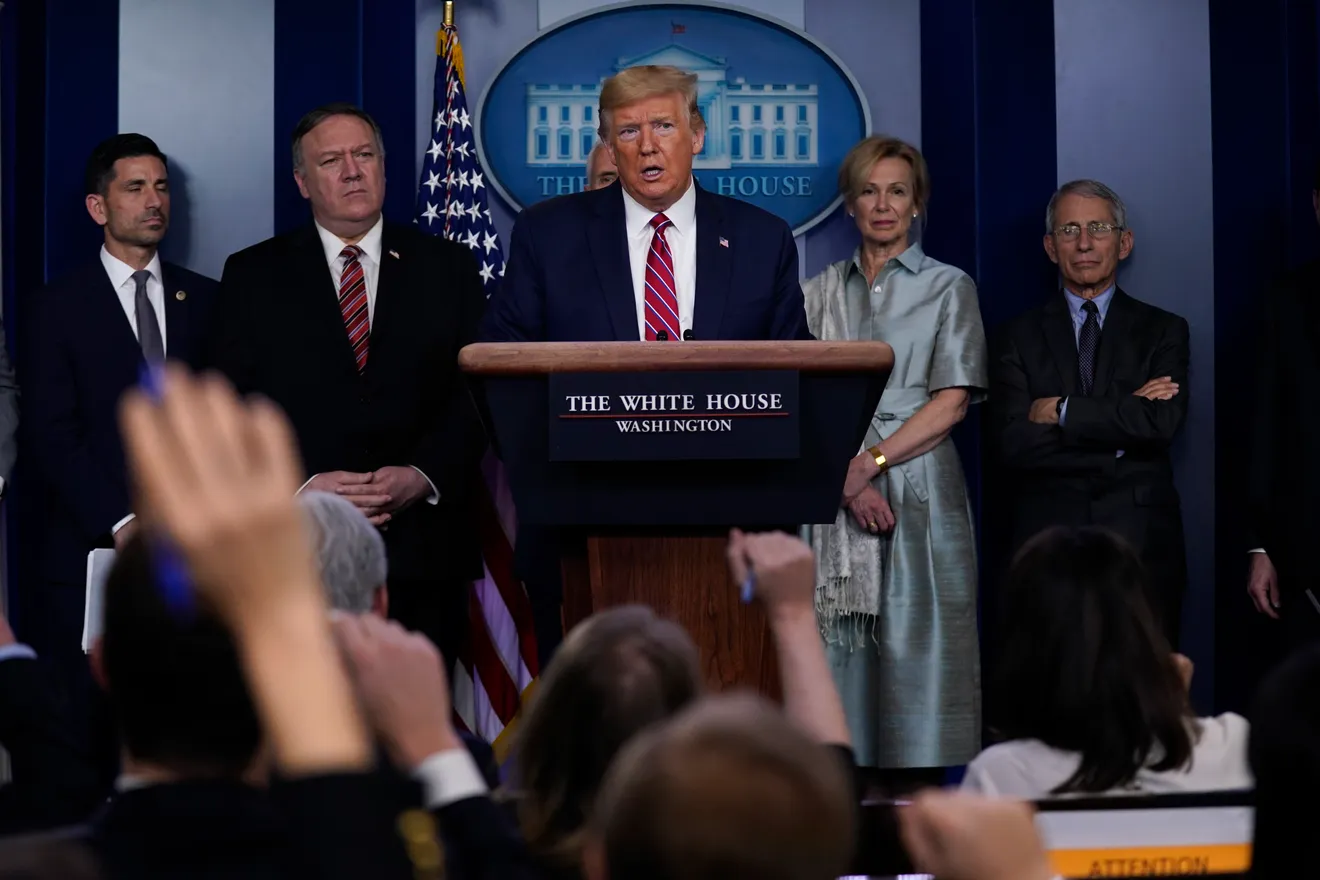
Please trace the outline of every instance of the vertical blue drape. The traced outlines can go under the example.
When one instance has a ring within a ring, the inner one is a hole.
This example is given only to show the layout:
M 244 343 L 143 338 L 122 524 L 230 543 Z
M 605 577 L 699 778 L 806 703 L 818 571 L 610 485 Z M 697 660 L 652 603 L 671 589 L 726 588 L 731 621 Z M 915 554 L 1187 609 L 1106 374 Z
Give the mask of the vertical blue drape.
M 275 166 L 274 227 L 277 234 L 307 222 L 309 211 L 291 178 L 290 134 L 300 118 L 312 108 L 334 101 L 350 101 L 369 112 L 381 127 L 386 147 L 386 216 L 397 222 L 410 222 L 415 195 L 413 144 L 416 130 L 415 109 L 416 80 L 413 51 L 416 27 L 416 0 L 275 0 L 275 139 L 273 150 Z
M 3 196 L 4 312 L 8 350 L 13 358 L 24 345 L 20 332 L 25 297 L 49 280 L 93 258 L 101 235 L 85 211 L 83 179 L 86 160 L 95 144 L 118 131 L 118 0 L 49 0 L 44 3 L 7 3 L 0 15 L 3 34 L 4 80 L 2 93 L 4 182 Z M 10 585 L 20 586 L 27 581 L 19 548 L 26 544 L 20 529 L 25 493 L 21 458 L 7 492 L 6 565 Z M 22 630 L 21 588 L 13 592 L 15 625 Z
M 1241 477 L 1248 452 L 1242 441 L 1251 411 L 1257 306 L 1275 277 L 1290 265 L 1316 255 L 1316 225 L 1309 198 L 1317 146 L 1317 112 L 1320 108 L 1320 68 L 1317 57 L 1318 33 L 1314 0 L 1266 0 L 1249 4 L 1211 2 L 1210 16 L 1214 213 L 1216 400 L 1216 562 L 1216 709 L 1245 711 L 1261 674 L 1278 659 L 1274 626 L 1254 612 L 1245 594 L 1246 547 L 1243 542 L 1245 489 Z
M 1043 211 L 1056 183 L 1054 17 L 1052 0 L 1019 0 L 1011 5 L 985 0 L 946 0 L 922 4 L 922 144 L 932 177 L 932 198 L 924 244 L 930 255 L 963 268 L 976 280 L 987 331 L 1040 301 L 1052 289 L 1054 274 L 1040 247 Z M 992 515 L 1005 498 L 992 463 L 984 460 L 980 415 L 975 409 L 955 433 L 965 467 L 980 534 L 982 635 L 983 654 L 989 659 L 994 651 L 994 584 L 1004 563 L 1004 517 Z

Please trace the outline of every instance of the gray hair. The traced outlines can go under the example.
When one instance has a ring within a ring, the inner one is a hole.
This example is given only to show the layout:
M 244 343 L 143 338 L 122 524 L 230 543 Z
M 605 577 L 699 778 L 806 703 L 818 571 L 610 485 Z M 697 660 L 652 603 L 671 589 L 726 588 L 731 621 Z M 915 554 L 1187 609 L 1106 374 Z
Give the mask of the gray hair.
M 297 498 L 312 527 L 312 538 L 328 602 L 332 609 L 350 613 L 364 613 L 371 610 L 375 590 L 387 582 L 388 569 L 385 545 L 380 534 L 363 513 L 344 497 L 318 491 L 303 491 Z
M 1046 215 L 1046 233 L 1052 233 L 1055 228 L 1057 202 L 1067 195 L 1077 195 L 1088 198 L 1099 198 L 1108 202 L 1115 224 L 1120 227 L 1126 229 L 1126 209 L 1124 203 L 1114 190 L 1099 181 L 1091 179 L 1078 179 L 1063 184 L 1052 196 L 1048 205 Z
M 385 154 L 382 133 L 374 118 L 363 110 L 347 102 L 334 102 L 314 109 L 303 116 L 296 125 L 291 137 L 291 149 L 294 170 L 304 171 L 302 140 L 311 130 L 329 118 L 336 116 L 350 116 L 358 118 L 368 124 L 372 131 L 376 147 L 383 160 Z

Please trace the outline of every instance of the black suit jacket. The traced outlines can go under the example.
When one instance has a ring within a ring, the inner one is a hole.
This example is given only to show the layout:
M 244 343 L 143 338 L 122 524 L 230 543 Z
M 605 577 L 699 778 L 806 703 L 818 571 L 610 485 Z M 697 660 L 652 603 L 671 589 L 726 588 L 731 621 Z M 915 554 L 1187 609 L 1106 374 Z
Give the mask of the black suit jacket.
M 263 242 L 231 256 L 226 263 L 208 346 L 208 359 L 244 393 L 261 392 L 283 408 L 295 428 L 307 476 L 337 470 L 368 472 L 387 466 L 416 466 L 432 480 L 441 497 L 438 506 L 419 501 L 394 517 L 384 534 L 392 578 L 471 578 L 481 574 L 478 541 L 465 502 L 485 446 L 485 436 L 466 382 L 457 366 L 458 350 L 475 339 L 485 302 L 481 281 L 472 254 L 462 246 L 405 226 L 384 225 L 380 270 L 366 368 L 359 374 L 343 322 L 336 288 L 314 225 Z
M 37 560 L 44 579 L 79 586 L 85 582 L 87 552 L 95 548 L 112 546 L 111 528 L 131 510 L 116 409 L 121 394 L 139 382 L 143 361 L 140 344 L 99 259 L 25 298 L 18 369 L 22 388 L 21 450 L 28 472 L 37 484 L 31 495 Z M 167 357 L 194 365 L 217 286 L 215 281 L 168 262 L 162 262 Z
M 99 779 L 85 740 L 75 726 L 55 684 L 44 674 L 40 660 L 17 658 L 0 661 L 0 742 L 11 757 L 14 779 L 0 788 L 0 835 L 54 828 L 85 820 L 101 798 Z
M 530 206 L 519 215 L 511 236 L 509 257 L 500 289 L 494 294 L 482 331 L 483 341 L 634 341 L 639 340 L 637 307 L 630 264 L 622 188 L 618 182 L 603 189 L 568 195 Z M 696 288 L 692 331 L 697 340 L 810 340 L 798 274 L 797 250 L 788 225 L 780 218 L 748 203 L 714 194 L 696 186 Z
M 1247 470 L 1249 531 L 1244 549 L 1265 548 L 1278 573 L 1280 590 L 1298 596 L 1304 588 L 1320 588 L 1320 567 L 1313 547 L 1320 530 L 1320 511 L 1315 500 L 1320 493 L 1320 469 L 1315 464 L 1315 446 L 1320 434 L 1320 262 L 1312 262 L 1292 272 L 1265 301 L 1257 350 L 1253 392 L 1255 403 L 1250 432 Z
M 1189 396 L 1189 326 L 1183 318 L 1130 297 L 1119 288 L 1113 296 L 1103 326 L 1092 395 L 1080 395 L 1076 339 L 1070 314 L 1062 292 L 1008 323 L 992 342 L 989 414 L 999 462 L 1008 471 L 1015 547 L 1050 525 L 1102 525 L 1118 531 L 1140 551 L 1158 589 L 1167 632 L 1176 634 L 1179 598 L 1187 580 L 1179 497 L 1173 479 L 1168 449 L 1185 419 Z M 1064 426 L 1031 423 L 1027 414 L 1034 399 L 1068 396 Z M 1132 393 L 1150 379 L 1167 375 L 1180 385 L 1180 393 L 1168 401 L 1149 401 Z

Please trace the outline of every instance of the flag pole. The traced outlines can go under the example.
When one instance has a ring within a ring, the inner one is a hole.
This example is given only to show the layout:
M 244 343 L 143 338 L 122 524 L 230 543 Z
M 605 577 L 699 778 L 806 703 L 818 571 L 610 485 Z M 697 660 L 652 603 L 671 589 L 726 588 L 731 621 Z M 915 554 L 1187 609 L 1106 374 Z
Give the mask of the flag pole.
M 443 23 L 445 28 L 453 27 L 454 23 L 454 4 L 453 0 L 446 0 L 444 7 L 444 14 Z

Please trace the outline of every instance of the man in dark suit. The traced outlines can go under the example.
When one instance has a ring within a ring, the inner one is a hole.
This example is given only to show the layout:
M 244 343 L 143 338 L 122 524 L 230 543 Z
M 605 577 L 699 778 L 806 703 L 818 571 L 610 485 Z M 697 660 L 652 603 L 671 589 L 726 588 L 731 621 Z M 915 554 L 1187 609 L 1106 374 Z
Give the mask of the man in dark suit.
M 482 334 L 483 341 L 591 341 L 679 339 L 718 340 L 809 339 L 794 241 L 786 222 L 752 205 L 702 190 L 692 176 L 693 157 L 702 150 L 706 129 L 697 107 L 696 76 L 671 67 L 628 68 L 606 81 L 601 91 L 599 133 L 618 169 L 619 184 L 550 200 L 525 209 L 515 223 L 503 283 L 492 299 Z
M 673 67 L 646 66 L 627 69 L 606 80 L 601 92 L 599 137 L 617 169 L 617 182 L 587 191 L 546 201 L 525 209 L 515 221 L 504 278 L 492 298 L 482 330 L 482 341 L 810 340 L 798 274 L 797 250 L 786 222 L 752 205 L 703 190 L 692 176 L 693 157 L 702 150 L 706 132 L 697 104 L 697 77 Z M 559 555 L 563 536 L 543 527 L 520 526 L 515 553 L 517 571 L 528 588 L 542 669 L 562 638 Z
M 1248 528 L 1244 549 L 1251 550 L 1247 590 L 1258 612 L 1280 620 L 1287 649 L 1320 639 L 1320 566 L 1313 546 L 1320 529 L 1320 474 L 1312 464 L 1316 440 L 1320 435 L 1320 261 L 1309 262 L 1289 273 L 1264 300 L 1255 359 L 1254 401 L 1247 462 Z M 1311 199 L 1320 222 L 1320 166 L 1318 162 Z
M 434 640 L 450 664 L 456 659 L 466 632 L 467 584 L 481 573 L 479 542 L 465 501 L 486 444 L 483 429 L 456 360 L 460 348 L 474 340 L 485 302 L 477 264 L 461 245 L 383 220 L 383 148 L 378 127 L 367 114 L 349 104 L 333 104 L 310 112 L 298 123 L 292 138 L 295 182 L 312 207 L 313 223 L 231 255 L 225 266 L 207 356 L 242 392 L 261 392 L 285 409 L 296 431 L 308 481 L 303 488 L 339 494 L 354 502 L 382 531 L 389 555 L 391 616 Z
M 144 363 L 169 359 L 194 362 L 216 282 L 160 258 L 157 250 L 170 225 L 170 198 L 167 163 L 156 144 L 141 134 L 120 134 L 98 144 L 86 164 L 86 209 L 105 234 L 99 258 L 24 299 L 19 369 L 24 387 L 20 446 L 31 487 L 24 500 L 25 534 L 30 534 L 34 582 L 20 585 L 29 640 L 65 687 L 77 719 L 96 697 L 81 647 L 88 551 L 121 545 L 134 529 L 116 410 L 121 393 L 138 382 Z
M 1063 278 L 1063 291 L 1007 324 L 994 340 L 991 367 L 990 417 L 1001 463 L 1010 472 L 1012 525 L 1015 548 L 1048 525 L 1102 525 L 1117 531 L 1137 548 L 1151 573 L 1156 595 L 1151 599 L 1175 648 L 1187 571 L 1179 496 L 1173 480 L 1168 448 L 1184 422 L 1188 398 L 1189 328 L 1185 319 L 1132 298 L 1116 286 L 1117 264 L 1128 256 L 1134 243 L 1121 198 L 1097 181 L 1079 180 L 1062 186 L 1049 203 L 1044 247 Z

